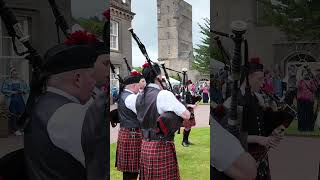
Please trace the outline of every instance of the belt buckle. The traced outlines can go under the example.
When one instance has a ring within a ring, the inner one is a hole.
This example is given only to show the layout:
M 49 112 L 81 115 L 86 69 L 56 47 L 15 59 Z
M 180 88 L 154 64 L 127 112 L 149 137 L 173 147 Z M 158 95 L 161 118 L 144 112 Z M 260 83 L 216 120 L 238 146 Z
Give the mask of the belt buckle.
M 136 131 L 135 133 L 134 128 L 130 128 L 129 131 L 130 136 L 131 138 L 135 138 L 136 136 Z

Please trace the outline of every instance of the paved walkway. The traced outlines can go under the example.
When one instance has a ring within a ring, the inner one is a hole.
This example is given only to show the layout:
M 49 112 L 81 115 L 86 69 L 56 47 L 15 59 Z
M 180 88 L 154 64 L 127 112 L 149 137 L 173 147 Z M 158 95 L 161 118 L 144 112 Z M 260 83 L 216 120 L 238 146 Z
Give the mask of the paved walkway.
M 285 139 L 281 142 L 276 150 L 271 150 L 269 154 L 270 165 L 272 180 L 319 180 L 318 178 L 320 159 L 320 137 L 316 138 L 306 137 L 295 137 L 289 136 L 291 137 L 285 137 Z

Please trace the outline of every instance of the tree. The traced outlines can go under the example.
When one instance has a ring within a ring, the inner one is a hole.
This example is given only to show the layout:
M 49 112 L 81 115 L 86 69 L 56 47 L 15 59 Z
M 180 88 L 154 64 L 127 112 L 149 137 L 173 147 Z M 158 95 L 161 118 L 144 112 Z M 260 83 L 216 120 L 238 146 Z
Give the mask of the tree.
M 210 68 L 209 70 L 210 60 L 213 58 L 220 61 L 223 61 L 220 54 L 219 50 L 215 48 L 210 49 L 210 38 L 211 34 L 210 29 L 210 21 L 207 17 L 203 20 L 205 21 L 204 25 L 198 24 L 201 30 L 200 33 L 204 35 L 204 36 L 201 41 L 201 44 L 197 44 L 195 48 L 194 49 L 195 54 L 194 55 L 194 60 L 192 64 L 192 68 L 198 70 L 200 73 L 205 74 L 210 74 Z
M 133 69 L 139 72 L 142 72 L 142 67 L 134 67 L 131 69 Z
M 86 30 L 87 31 L 95 35 L 100 38 L 102 38 L 102 37 L 104 22 L 98 19 L 100 18 L 97 17 L 92 17 L 88 18 L 80 18 L 76 19 L 76 22 L 78 22 L 80 26 Z
M 266 23 L 278 27 L 287 34 L 289 40 L 320 40 L 320 0 L 258 0 L 262 4 L 261 9 L 263 13 L 261 17 Z

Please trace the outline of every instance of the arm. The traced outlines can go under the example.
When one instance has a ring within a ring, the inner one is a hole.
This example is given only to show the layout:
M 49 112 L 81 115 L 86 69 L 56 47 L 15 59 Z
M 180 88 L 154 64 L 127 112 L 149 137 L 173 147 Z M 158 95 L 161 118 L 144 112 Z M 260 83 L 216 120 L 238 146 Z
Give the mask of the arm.
M 251 180 L 255 179 L 256 173 L 256 163 L 252 156 L 245 152 L 238 139 L 231 134 L 226 130 L 218 123 L 211 116 L 210 121 L 211 121 L 210 126 L 210 131 L 211 139 L 210 137 L 211 153 L 211 164 L 218 170 L 224 172 L 228 176 L 234 179 L 239 180 Z
M 259 141 L 260 143 L 263 138 L 262 136 L 252 135 L 248 135 L 247 142 L 250 143 L 258 143 L 259 145 Z
M 240 155 L 240 157 L 236 160 L 235 160 L 231 166 L 224 171 L 225 174 L 235 180 L 254 180 L 256 176 L 257 172 L 255 164 L 257 164 L 256 163 L 253 157 L 248 153 L 244 153 Z
M 247 140 L 248 144 L 253 143 L 260 144 L 258 145 L 264 146 L 268 148 L 269 147 L 273 148 L 277 147 L 277 146 L 282 138 L 282 137 L 274 135 L 268 136 L 268 137 L 253 135 L 248 135 Z
M 16 92 L 14 90 L 13 92 L 10 88 L 8 80 L 5 80 L 2 85 L 2 87 L 1 91 L 5 96 L 9 96 L 9 97 Z
M 30 89 L 27 83 L 23 81 L 21 82 L 23 85 L 23 93 L 25 94 L 29 94 L 30 90 Z
M 127 97 L 125 100 L 125 106 L 136 114 L 137 114 L 136 105 L 136 101 L 138 94 L 132 94 L 128 96 Z
M 181 117 L 185 120 L 189 120 L 191 114 L 182 103 L 177 100 L 175 96 L 171 92 L 166 90 L 163 90 L 159 92 L 157 99 L 157 103 L 158 113 L 161 114 L 165 112 L 169 112 L 169 111 L 173 112 L 177 115 Z

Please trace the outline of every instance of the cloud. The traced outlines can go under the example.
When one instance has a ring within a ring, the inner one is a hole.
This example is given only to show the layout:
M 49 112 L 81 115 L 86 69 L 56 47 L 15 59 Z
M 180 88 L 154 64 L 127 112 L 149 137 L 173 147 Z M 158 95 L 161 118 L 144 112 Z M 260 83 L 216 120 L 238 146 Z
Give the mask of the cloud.
M 135 60 L 131 63 L 133 63 L 133 67 L 138 67 L 138 66 L 140 67 L 145 63 L 146 59 L 142 54 L 138 46 L 137 45 L 133 45 L 132 54 L 132 59 Z M 150 59 L 153 61 L 157 61 L 158 55 L 158 50 L 156 49 L 147 49 L 148 54 Z

